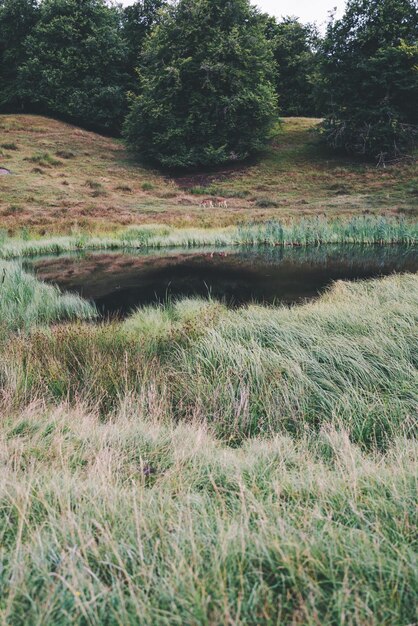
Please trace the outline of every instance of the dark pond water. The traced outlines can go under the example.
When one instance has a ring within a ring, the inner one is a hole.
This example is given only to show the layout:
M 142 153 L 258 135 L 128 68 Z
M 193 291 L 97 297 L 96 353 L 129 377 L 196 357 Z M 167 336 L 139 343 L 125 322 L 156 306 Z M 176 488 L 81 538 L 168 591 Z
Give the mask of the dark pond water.
M 136 253 L 131 251 L 120 253 L 88 253 L 65 256 L 39 257 L 26 262 L 25 266 L 35 272 L 40 279 L 57 285 L 64 290 L 74 292 L 94 301 L 102 313 L 125 315 L 139 306 L 172 298 L 197 295 L 214 297 L 235 306 L 253 301 L 257 302 L 293 304 L 317 297 L 334 281 L 364 279 L 388 275 L 395 272 L 418 272 L 418 248 L 397 246 L 349 246 L 345 245 L 314 248 L 265 248 L 211 250 L 206 248 L 198 250 L 165 250 Z

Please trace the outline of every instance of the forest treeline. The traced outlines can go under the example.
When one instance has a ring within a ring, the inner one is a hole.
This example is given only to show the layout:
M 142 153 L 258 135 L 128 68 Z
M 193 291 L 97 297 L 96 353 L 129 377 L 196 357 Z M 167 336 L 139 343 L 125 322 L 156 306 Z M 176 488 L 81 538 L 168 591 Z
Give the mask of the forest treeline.
M 280 21 L 259 12 L 248 0 L 140 0 L 127 7 L 101 0 L 0 0 L 0 112 L 32 112 L 53 115 L 95 130 L 124 135 L 130 148 L 140 156 L 168 167 L 208 165 L 243 159 L 267 145 L 278 115 L 323 116 L 322 135 L 331 147 L 385 162 L 411 154 L 418 138 L 418 14 L 416 0 L 348 0 L 343 18 L 330 17 L 325 34 L 321 36 L 315 25 L 306 25 L 291 16 Z

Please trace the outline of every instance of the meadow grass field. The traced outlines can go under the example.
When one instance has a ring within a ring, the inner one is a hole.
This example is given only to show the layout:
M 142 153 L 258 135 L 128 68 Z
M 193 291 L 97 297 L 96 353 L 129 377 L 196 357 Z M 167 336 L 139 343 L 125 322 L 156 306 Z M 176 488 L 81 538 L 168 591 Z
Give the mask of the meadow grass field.
M 0 177 L 0 465 L 0 624 L 18 626 L 215 625 L 410 626 L 418 622 L 416 542 L 418 365 L 418 275 L 407 274 L 367 281 L 337 282 L 317 300 L 294 307 L 251 305 L 232 309 L 213 299 L 188 298 L 140 308 L 125 319 L 102 319 L 93 304 L 39 281 L 21 267 L 23 257 L 71 251 L 209 246 L 325 246 L 329 243 L 417 246 L 415 165 L 382 169 L 336 160 L 330 162 L 311 141 L 312 120 L 289 120 L 269 153 L 243 170 L 197 178 L 170 178 L 129 163 L 121 143 L 40 117 L 1 116 L 9 147 L 2 147 L 4 163 L 14 174 Z M 278 206 L 256 206 L 260 196 Z
M 24 313 L 33 305 L 21 300 L 19 334 L 10 327 L 7 301 L 1 311 L 4 330 L 0 354 L 1 398 L 1 555 L 0 618 L 6 624 L 413 624 L 416 618 L 416 459 L 417 363 L 416 320 L 418 308 L 418 278 L 409 274 L 370 282 L 338 283 L 318 301 L 296 308 L 251 306 L 233 311 L 216 302 L 192 299 L 140 310 L 122 323 L 62 322 L 63 314 L 91 318 L 95 311 L 79 308 L 79 302 L 58 302 L 54 291 L 35 301 L 49 304 L 49 313 Z M 45 319 L 62 323 L 45 327 Z

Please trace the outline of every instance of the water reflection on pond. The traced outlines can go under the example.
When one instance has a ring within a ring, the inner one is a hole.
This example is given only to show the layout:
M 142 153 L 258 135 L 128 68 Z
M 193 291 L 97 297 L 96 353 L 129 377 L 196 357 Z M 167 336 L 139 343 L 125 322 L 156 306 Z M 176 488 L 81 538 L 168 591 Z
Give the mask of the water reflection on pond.
M 35 258 L 25 262 L 25 266 L 35 272 L 40 279 L 56 284 L 64 290 L 75 292 L 93 301 L 104 314 L 127 314 L 138 306 L 172 298 L 197 295 L 205 296 L 209 294 L 232 305 L 240 305 L 251 301 L 292 304 L 316 297 L 335 280 L 354 280 L 388 275 L 394 272 L 418 272 L 418 248 L 399 246 L 349 246 L 345 245 L 304 248 L 261 248 L 195 249 L 191 250 L 173 249 L 139 252 L 131 251 L 112 253 L 97 252 Z

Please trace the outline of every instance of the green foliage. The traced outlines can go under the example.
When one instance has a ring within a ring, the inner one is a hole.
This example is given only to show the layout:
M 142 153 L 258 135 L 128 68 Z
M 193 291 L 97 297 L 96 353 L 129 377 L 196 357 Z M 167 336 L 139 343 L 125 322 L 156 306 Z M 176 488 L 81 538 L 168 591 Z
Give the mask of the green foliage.
M 37 0 L 0 0 L 0 110 L 11 110 L 23 104 L 22 99 L 18 96 L 16 83 L 19 65 L 25 60 L 25 50 L 24 43 L 27 36 L 33 28 L 38 18 L 39 12 Z
M 130 88 L 135 91 L 137 84 L 136 69 L 140 61 L 140 55 L 146 38 L 153 28 L 160 20 L 160 16 L 163 8 L 167 6 L 166 0 L 138 0 L 122 10 L 122 22 L 123 36 L 127 45 L 127 52 L 126 63 L 127 71 L 131 77 Z
M 121 33 L 118 10 L 108 6 L 101 0 L 44 0 L 40 6 L 38 20 L 24 44 L 25 56 L 18 73 L 18 92 L 20 97 L 42 112 L 52 113 L 82 124 L 105 130 L 117 130 L 121 125 L 126 109 L 127 76 L 124 67 L 127 48 Z
M 164 0 L 140 0 L 125 9 L 101 0 L 0 0 L 0 109 L 13 111 L 17 108 L 56 115 L 99 130 L 119 131 L 128 108 L 127 91 L 135 88 L 136 67 L 145 37 L 158 20 L 160 9 L 165 5 Z
M 295 18 L 289 16 L 278 23 L 272 18 L 268 19 L 267 30 L 267 37 L 271 39 L 277 68 L 276 83 L 276 89 L 279 100 L 279 109 L 282 114 L 288 116 L 312 116 L 318 114 L 314 96 L 314 82 L 316 78 L 316 56 L 315 52 L 319 38 L 315 27 L 311 25 L 304 25 Z
M 145 45 L 140 75 L 140 94 L 134 101 L 125 125 L 125 136 L 131 149 L 143 158 L 152 160 L 167 167 L 186 167 L 200 165 L 212 165 L 245 158 L 266 145 L 275 111 L 275 96 L 271 81 L 273 61 L 271 51 L 266 41 L 258 14 L 250 6 L 248 0 L 232 0 L 226 4 L 223 0 L 182 0 L 167 10 L 161 23 L 153 32 Z
M 323 126 L 325 138 L 332 147 L 341 148 L 352 153 L 374 158 L 381 162 L 402 156 L 416 144 L 418 137 L 418 10 L 414 0 L 349 0 L 343 19 L 330 22 L 325 39 L 322 45 L 321 65 L 322 83 L 321 88 L 324 105 L 330 112 Z

